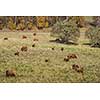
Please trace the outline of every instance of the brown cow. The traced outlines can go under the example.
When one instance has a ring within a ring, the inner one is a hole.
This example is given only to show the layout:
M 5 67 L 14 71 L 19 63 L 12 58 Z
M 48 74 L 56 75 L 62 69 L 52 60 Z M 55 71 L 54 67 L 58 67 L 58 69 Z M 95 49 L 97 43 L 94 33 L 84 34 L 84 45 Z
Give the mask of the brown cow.
M 62 51 L 65 49 L 62 47 L 61 50 Z
M 28 37 L 24 35 L 23 34 L 22 39 L 26 39 Z
M 16 72 L 13 70 L 6 70 L 6 77 L 15 77 L 16 76 Z
M 33 33 L 33 36 L 36 36 L 36 33 Z
M 80 66 L 76 64 L 73 64 L 72 67 L 72 69 L 79 73 L 83 73 L 83 67 Z
M 50 49 L 55 50 L 55 48 L 53 47 Z
M 50 59 L 45 59 L 45 62 L 48 62 L 49 60 Z
M 35 47 L 35 44 L 33 44 L 32 47 Z
M 66 57 L 65 56 L 64 61 L 68 62 L 69 60 L 70 59 Z
M 4 40 L 8 40 L 7 36 L 6 38 L 5 36 Z
M 34 38 L 33 41 L 40 41 L 36 38 Z
M 27 46 L 22 46 L 21 49 L 21 51 L 27 51 L 28 50 Z
M 19 56 L 19 52 L 18 51 L 13 54 Z
M 77 59 L 77 55 L 75 54 L 69 54 L 66 56 L 70 59 Z

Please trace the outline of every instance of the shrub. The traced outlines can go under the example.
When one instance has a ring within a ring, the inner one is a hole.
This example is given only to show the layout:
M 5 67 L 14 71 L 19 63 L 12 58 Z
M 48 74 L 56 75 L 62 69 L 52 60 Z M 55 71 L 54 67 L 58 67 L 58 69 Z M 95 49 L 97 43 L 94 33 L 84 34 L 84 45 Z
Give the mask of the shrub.
M 91 46 L 94 47 L 100 47 L 100 27 L 96 26 L 97 27 L 93 27 L 91 26 L 86 32 L 86 37 L 90 39 Z
M 100 28 L 100 16 L 94 16 L 93 19 L 93 23 L 95 26 L 99 26 Z
M 16 29 L 16 25 L 14 20 L 15 20 L 14 16 L 7 16 L 9 17 L 5 17 L 6 21 L 6 26 L 9 30 L 13 30 Z
M 53 26 L 51 36 L 53 36 L 60 40 L 60 42 L 64 43 L 68 43 L 73 42 L 71 43 L 76 43 L 78 39 L 80 36 L 80 32 L 78 27 L 77 26 L 76 22 L 74 20 L 70 19 L 70 20 L 59 21 Z
M 16 24 L 10 21 L 7 23 L 7 28 L 11 30 L 16 29 Z
M 0 19 L 0 30 L 2 30 L 4 26 L 3 22 L 3 18 L 1 16 Z

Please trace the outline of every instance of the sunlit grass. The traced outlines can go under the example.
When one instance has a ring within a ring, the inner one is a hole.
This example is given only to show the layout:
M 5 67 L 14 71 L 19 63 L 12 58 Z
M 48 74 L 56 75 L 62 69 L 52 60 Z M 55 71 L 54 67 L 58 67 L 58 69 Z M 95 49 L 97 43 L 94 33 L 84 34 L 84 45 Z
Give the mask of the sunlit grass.
M 83 39 L 79 40 L 79 45 L 69 45 L 52 42 L 49 41 L 55 39 L 51 37 L 50 38 L 50 34 L 42 33 L 37 33 L 37 36 L 33 36 L 33 33 L 15 32 L 6 32 L 4 33 L 0 33 L 0 82 L 40 82 L 38 83 L 45 82 L 65 82 L 63 83 L 70 82 L 100 82 L 100 49 L 98 48 L 92 48 L 88 45 L 83 44 L 86 43 L 90 42 L 89 41 Z M 72 64 L 77 64 L 81 65 L 84 69 L 84 79 L 80 74 L 71 69 Z M 78 59 L 74 59 L 69 61 L 70 62 L 64 62 L 64 57 L 70 53 L 75 53 L 78 57 Z M 15 69 L 17 74 L 17 76 L 15 77 L 6 77 L 5 75 L 5 71 L 8 69 Z M 28 47 L 28 51 L 27 52 L 23 52 L 20 50 L 21 46 L 26 46 Z M 19 56 L 15 56 L 14 54 L 17 50 L 18 51 L 20 52 Z M 22 36 L 23 34 L 27 36 L 27 39 L 22 39 Z M 40 40 L 36 42 L 34 41 L 33 41 L 33 38 L 37 38 Z M 63 52 L 60 50 L 62 46 L 63 48 L 64 46 L 64 50 Z M 3 40 L 4 37 L 8 37 L 8 40 Z M 32 47 L 33 42 L 34 43 L 37 45 L 34 47 Z M 47 59 L 50 61 L 46 62 L 45 63 L 45 59 Z M 55 49 L 54 51 L 50 48 L 54 47 Z

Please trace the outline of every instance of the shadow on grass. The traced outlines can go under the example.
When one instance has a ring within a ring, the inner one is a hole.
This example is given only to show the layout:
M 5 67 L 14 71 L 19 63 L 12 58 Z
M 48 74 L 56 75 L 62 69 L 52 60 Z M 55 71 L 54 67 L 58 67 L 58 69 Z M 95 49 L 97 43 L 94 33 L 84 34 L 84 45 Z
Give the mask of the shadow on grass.
M 91 46 L 91 43 L 84 43 L 81 45 L 86 45 Z
M 68 42 L 68 43 L 60 41 L 59 39 L 54 39 L 56 40 L 49 40 L 49 42 L 53 42 L 62 44 L 73 45 L 78 45 L 78 43 Z
M 93 44 L 93 45 L 90 43 L 84 43 L 81 45 L 87 45 L 91 47 L 92 48 L 100 48 L 100 45 L 98 44 Z

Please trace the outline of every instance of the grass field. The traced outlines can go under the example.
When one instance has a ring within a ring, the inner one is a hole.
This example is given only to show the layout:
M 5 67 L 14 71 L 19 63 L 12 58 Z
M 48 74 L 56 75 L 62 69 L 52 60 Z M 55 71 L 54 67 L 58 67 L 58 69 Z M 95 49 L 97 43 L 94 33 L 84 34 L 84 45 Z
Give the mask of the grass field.
M 71 82 L 100 82 L 100 49 L 98 48 L 92 48 L 88 45 L 84 45 L 87 44 L 88 44 L 88 40 L 81 38 L 79 40 L 79 45 L 68 45 L 52 42 L 49 41 L 54 39 L 52 36 L 51 38 L 49 33 L 37 33 L 36 37 L 35 35 L 34 37 L 32 32 L 0 32 L 0 82 L 7 82 L 16 83 L 20 82 L 39 83 L 49 82 L 51 83 L 58 82 L 62 83 Z M 84 68 L 84 72 L 83 76 L 72 69 L 72 64 L 78 64 Z M 65 56 L 69 54 L 69 53 L 73 53 L 77 54 L 78 58 L 79 59 L 73 59 L 68 62 L 66 62 L 63 60 Z M 16 72 L 16 77 L 6 77 L 5 72 L 8 69 L 14 69 Z M 28 47 L 28 51 L 27 52 L 23 52 L 20 50 L 22 46 L 26 46 Z M 15 56 L 14 54 L 16 51 L 20 51 L 19 56 Z M 27 37 L 27 39 L 22 39 L 22 35 L 26 35 Z M 36 38 L 40 40 L 38 41 L 33 41 L 33 38 Z M 60 51 L 61 47 L 64 47 L 64 51 Z M 34 47 L 32 47 L 33 42 L 34 43 L 37 45 Z M 4 40 L 5 37 L 8 37 L 8 40 Z M 50 61 L 46 62 L 45 63 L 45 59 L 47 59 Z M 55 46 L 55 50 L 50 49 Z

